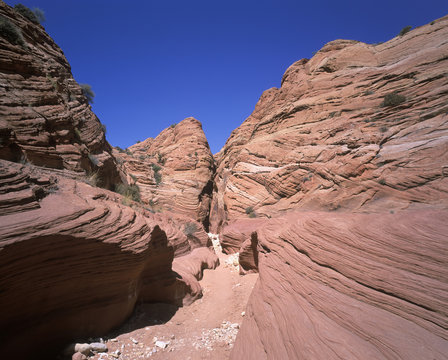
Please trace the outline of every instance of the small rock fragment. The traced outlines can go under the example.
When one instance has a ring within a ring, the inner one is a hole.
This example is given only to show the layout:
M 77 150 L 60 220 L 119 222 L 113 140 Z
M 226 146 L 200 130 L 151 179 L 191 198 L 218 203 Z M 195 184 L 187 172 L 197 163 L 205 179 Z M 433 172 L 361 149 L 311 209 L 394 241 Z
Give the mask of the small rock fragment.
M 164 349 L 168 346 L 168 343 L 163 341 L 156 341 L 155 344 L 157 347 Z
M 241 316 L 245 316 L 245 312 L 244 310 L 241 314 Z
M 80 352 L 76 352 L 74 355 L 73 353 L 72 360 L 85 360 L 87 359 L 86 355 L 85 355 Z
M 90 344 L 90 348 L 92 351 L 103 352 L 107 352 L 108 348 L 107 348 L 106 344 L 104 344 L 99 342 L 95 342 Z
M 118 342 L 118 339 L 116 338 L 114 338 L 109 340 L 112 342 Z
M 131 340 L 134 344 L 138 344 L 138 341 L 136 339 L 132 338 L 130 338 Z
M 82 354 L 87 355 L 85 356 L 89 355 L 91 348 L 89 344 L 85 343 L 79 344 L 81 343 L 76 343 L 74 349 L 75 352 L 79 352 Z

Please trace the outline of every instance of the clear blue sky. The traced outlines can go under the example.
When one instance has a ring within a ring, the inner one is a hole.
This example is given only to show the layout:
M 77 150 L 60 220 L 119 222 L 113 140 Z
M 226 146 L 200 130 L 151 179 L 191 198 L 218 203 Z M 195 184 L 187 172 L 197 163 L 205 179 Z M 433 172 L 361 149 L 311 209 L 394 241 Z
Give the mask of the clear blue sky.
M 281 76 L 289 65 L 302 58 L 309 57 L 327 42 L 338 38 L 359 40 L 370 43 L 385 41 L 393 37 L 406 25 L 419 26 L 448 14 L 448 1 L 382 1 L 351 1 L 225 0 L 188 1 L 184 0 L 135 1 L 95 0 L 6 0 L 10 6 L 20 2 L 31 8 L 38 7 L 44 10 L 47 20 L 43 25 L 63 51 L 71 64 L 74 77 L 80 83 L 90 83 L 96 95 L 93 110 L 107 127 L 107 139 L 113 145 L 127 147 L 139 140 L 157 136 L 164 128 L 189 116 L 193 116 L 201 121 L 213 153 L 222 147 L 233 129 L 239 126 L 252 111 L 261 93 L 268 88 L 280 86 Z

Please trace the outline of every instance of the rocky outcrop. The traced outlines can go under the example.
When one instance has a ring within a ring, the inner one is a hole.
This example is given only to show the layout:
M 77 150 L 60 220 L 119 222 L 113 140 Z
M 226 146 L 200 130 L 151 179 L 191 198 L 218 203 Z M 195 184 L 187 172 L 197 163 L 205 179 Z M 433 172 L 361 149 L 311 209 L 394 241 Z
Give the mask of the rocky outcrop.
M 154 218 L 150 212 L 135 204 L 135 210 L 122 204 L 121 195 L 77 181 L 56 175 L 48 175 L 42 168 L 0 160 L 0 273 L 4 274 L 0 280 L 0 308 L 7 310 L 1 312 L 0 321 L 2 329 L 0 339 L 3 354 L 19 359 L 38 354 L 43 351 L 55 350 L 54 342 L 62 346 L 65 342 L 78 337 L 101 335 L 122 322 L 132 311 L 137 301 L 168 302 L 180 305 L 188 303 L 201 296 L 201 290 L 197 280 L 201 275 L 201 269 L 217 266 L 217 257 L 206 246 L 209 239 L 199 226 L 185 236 L 182 222 L 177 224 L 161 215 Z M 176 251 L 180 256 L 173 261 Z
M 213 188 L 214 160 L 200 122 L 193 118 L 187 118 L 179 123 L 175 124 L 161 132 L 155 139 L 149 138 L 128 148 L 126 152 L 115 149 L 114 154 L 124 167 L 124 171 L 129 175 L 128 181 L 139 185 L 142 201 L 149 205 L 153 211 L 168 211 L 186 216 L 201 223 L 208 231 L 210 202 Z
M 252 216 L 263 217 L 278 216 L 291 209 L 332 211 L 337 210 L 376 211 L 417 208 L 422 204 L 445 205 L 448 188 L 446 154 L 448 143 L 448 79 L 447 75 L 448 59 L 448 16 L 382 44 L 370 45 L 355 41 L 338 40 L 327 43 L 311 60 L 303 59 L 290 66 L 284 74 L 280 88 L 273 88 L 264 92 L 250 117 L 233 132 L 218 156 L 219 160 L 215 181 L 216 187 L 211 208 L 212 231 L 217 232 L 232 220 Z
M 33 23 L 1 1 L 0 6 L 0 16 L 3 21 L 8 21 L 21 35 L 23 43 L 16 43 L 5 36 L 0 36 L 0 158 L 16 162 L 29 163 L 55 169 L 69 170 L 72 177 L 77 177 L 96 174 L 97 185 L 112 189 L 114 185 L 121 182 L 114 158 L 111 154 L 111 148 L 105 138 L 105 129 L 91 109 L 80 87 L 73 78 L 70 67 L 62 51 L 49 36 L 41 25 Z
M 392 213 L 370 214 L 311 212 L 290 213 L 277 219 L 267 220 L 265 225 L 257 230 L 258 243 L 259 279 L 250 298 L 245 317 L 232 354 L 233 359 L 445 359 L 448 352 L 448 270 L 446 266 L 448 255 L 448 210 L 415 210 Z

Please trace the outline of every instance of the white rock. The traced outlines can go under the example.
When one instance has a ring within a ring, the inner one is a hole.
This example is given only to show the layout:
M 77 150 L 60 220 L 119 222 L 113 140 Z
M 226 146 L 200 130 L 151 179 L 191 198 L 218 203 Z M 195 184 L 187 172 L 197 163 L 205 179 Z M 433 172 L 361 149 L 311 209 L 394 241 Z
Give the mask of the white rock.
M 109 340 L 112 342 L 118 342 L 118 339 L 116 338 L 114 338 Z
M 138 344 L 138 341 L 136 339 L 132 338 L 130 338 L 131 340 L 134 344 Z
M 241 316 L 245 316 L 245 312 L 244 310 L 241 314 Z
M 79 352 L 85 355 L 89 355 L 91 348 L 91 347 L 89 344 L 85 343 L 79 344 L 81 343 L 76 343 L 74 349 L 75 352 Z
M 104 344 L 99 342 L 95 342 L 90 344 L 90 348 L 92 351 L 103 352 L 107 352 L 108 348 L 107 348 L 106 344 Z
M 158 347 L 164 349 L 168 346 L 169 342 L 160 341 L 156 341 L 155 344 Z

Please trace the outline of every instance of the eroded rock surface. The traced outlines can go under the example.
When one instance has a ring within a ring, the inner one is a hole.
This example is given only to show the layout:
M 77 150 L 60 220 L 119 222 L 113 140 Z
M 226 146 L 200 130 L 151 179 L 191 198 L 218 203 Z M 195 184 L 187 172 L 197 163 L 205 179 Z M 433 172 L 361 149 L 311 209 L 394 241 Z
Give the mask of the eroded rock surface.
M 422 203 L 438 206 L 448 191 L 446 155 L 448 143 L 448 42 L 448 18 L 444 17 L 429 25 L 423 26 L 380 45 L 370 45 L 355 41 L 338 40 L 327 43 L 311 60 L 303 59 L 290 66 L 284 74 L 281 87 L 270 89 L 264 92 L 250 117 L 234 131 L 217 157 L 219 162 L 215 179 L 216 185 L 211 209 L 212 231 L 217 232 L 231 220 L 253 216 L 262 217 L 277 216 L 291 209 L 314 210 L 343 210 L 378 211 L 395 209 L 416 208 Z M 384 103 L 386 95 L 394 101 Z
M 175 124 L 161 132 L 155 139 L 149 138 L 128 148 L 126 153 L 114 150 L 115 156 L 122 162 L 126 172 L 129 176 L 128 181 L 136 183 L 140 189 L 142 200 L 155 211 L 169 211 L 187 216 L 203 224 L 208 231 L 209 211 L 213 186 L 214 160 L 200 122 L 193 118 L 187 118 L 179 123 Z
M 244 320 L 232 353 L 231 359 L 445 359 L 448 352 L 448 269 L 445 262 L 448 257 L 448 210 L 416 210 L 393 213 L 365 214 L 317 212 L 291 213 L 277 219 L 267 220 L 265 225 L 258 230 L 259 278 L 251 295 Z
M 206 234 L 199 228 L 189 236 L 196 243 L 196 248 L 181 243 L 188 241 L 187 236 L 175 236 L 183 230 L 183 223 L 177 224 L 159 214 L 156 220 L 149 211 L 122 205 L 122 197 L 115 193 L 56 175 L 49 177 L 38 167 L 0 160 L 0 274 L 0 308 L 7 310 L 1 312 L 0 321 L 3 330 L 0 339 L 3 353 L 19 359 L 56 349 L 52 344 L 56 343 L 63 347 L 65 342 L 78 337 L 101 335 L 118 325 L 128 317 L 137 301 L 166 302 L 182 305 L 184 299 L 188 303 L 202 295 L 197 279 L 201 276 L 202 269 L 217 266 L 217 257 L 207 247 Z M 177 249 L 185 249 L 178 255 L 185 255 L 173 261 Z
M 41 25 L 33 23 L 15 11 L 2 1 L 0 5 L 0 16 L 11 22 L 21 33 L 24 40 L 23 45 L 13 43 L 0 36 L 0 158 L 16 162 L 29 163 L 50 168 L 71 170 L 74 176 L 79 175 L 83 176 L 97 174 L 97 184 L 112 189 L 114 185 L 121 182 L 114 158 L 111 154 L 111 147 L 106 141 L 104 128 L 93 112 L 77 82 L 73 79 L 70 67 L 62 51 L 54 42 Z

